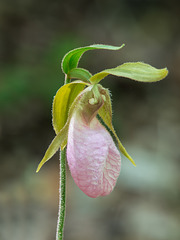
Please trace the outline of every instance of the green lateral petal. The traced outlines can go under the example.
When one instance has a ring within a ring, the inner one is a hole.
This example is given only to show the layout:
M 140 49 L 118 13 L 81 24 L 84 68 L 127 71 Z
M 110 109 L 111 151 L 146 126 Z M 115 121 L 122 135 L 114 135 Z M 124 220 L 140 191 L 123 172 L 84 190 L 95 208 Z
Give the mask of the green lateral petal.
M 64 126 L 67 120 L 70 107 L 77 96 L 84 88 L 88 84 L 84 82 L 80 81 L 75 81 L 68 84 L 62 86 L 57 92 L 54 98 L 53 103 L 52 116 L 53 114 L 53 126 L 56 133 L 57 135 L 60 131 Z
M 71 69 L 76 68 L 81 57 L 86 51 L 91 50 L 98 49 L 113 50 L 117 50 L 121 49 L 124 45 L 124 44 L 119 47 L 108 45 L 98 44 L 94 44 L 89 46 L 77 48 L 68 52 L 64 57 L 62 61 L 62 69 L 64 73 L 68 74 L 68 73 Z
M 39 171 L 44 164 L 46 162 L 57 152 L 61 145 L 65 140 L 67 137 L 68 126 L 67 126 L 61 130 L 58 135 L 54 138 L 46 152 L 36 171 L 36 172 L 40 172 Z
M 86 100 L 88 96 L 89 98 L 89 93 L 91 93 L 91 89 L 92 87 L 90 86 L 82 91 L 75 99 L 71 105 L 69 111 L 68 118 L 64 126 L 57 135 L 51 143 L 38 167 L 36 171 L 37 173 L 44 164 L 46 162 L 57 152 L 60 147 L 62 151 L 64 149 L 67 143 L 68 131 L 70 121 L 72 116 L 74 112 L 80 109 L 82 109 L 81 105 L 84 106 L 85 98 Z M 64 86 L 66 86 L 65 84 Z
M 111 131 L 116 139 L 116 140 L 118 144 L 119 149 L 123 155 L 127 157 L 132 163 L 135 167 L 136 165 L 134 161 L 131 157 L 127 152 L 126 150 L 120 141 L 116 133 L 112 124 L 112 110 L 111 101 L 109 93 L 107 89 L 104 89 L 104 94 L 106 98 L 106 101 L 104 101 L 104 105 L 99 109 L 98 113 L 100 117 L 101 117 L 103 121 Z
M 157 69 L 148 64 L 147 64 L 140 62 L 128 62 L 130 63 L 125 63 L 115 68 L 109 69 L 107 69 L 101 72 L 94 75 L 90 78 L 90 82 L 94 84 L 99 82 L 100 81 L 109 74 L 121 77 L 126 77 L 131 79 L 134 80 L 142 82 L 154 82 L 159 81 L 166 77 L 168 73 L 168 72 L 167 68 L 159 69 Z
M 92 75 L 88 70 L 81 68 L 74 68 L 70 70 L 68 74 L 68 76 L 71 80 L 71 78 L 79 79 L 86 82 L 89 82 L 89 80 L 92 76 Z

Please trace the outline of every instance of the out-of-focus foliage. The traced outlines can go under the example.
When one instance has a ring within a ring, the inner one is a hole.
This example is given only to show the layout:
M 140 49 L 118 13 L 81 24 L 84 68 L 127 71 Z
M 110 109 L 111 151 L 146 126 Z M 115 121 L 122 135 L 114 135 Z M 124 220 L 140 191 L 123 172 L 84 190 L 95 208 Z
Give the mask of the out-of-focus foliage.
M 0 100 L 1 111 L 8 106 L 13 108 L 17 106 L 20 101 L 29 100 L 33 98 L 38 98 L 44 100 L 48 104 L 57 90 L 59 86 L 63 84 L 64 80 L 64 76 L 61 71 L 60 64 L 60 59 L 63 55 L 69 38 L 57 43 L 53 46 L 50 51 L 45 49 L 44 55 L 38 63 L 21 65 L 21 63 L 15 64 L 6 64 L 2 65 L 1 73 L 2 73 L 1 77 Z M 72 46 L 70 41 L 68 46 Z

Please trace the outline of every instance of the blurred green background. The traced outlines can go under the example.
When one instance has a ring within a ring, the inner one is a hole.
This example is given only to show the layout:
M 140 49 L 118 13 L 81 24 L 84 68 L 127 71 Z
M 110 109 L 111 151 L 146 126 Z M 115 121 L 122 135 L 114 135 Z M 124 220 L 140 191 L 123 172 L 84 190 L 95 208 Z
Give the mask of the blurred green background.
M 27 0 L 0 0 L 0 160 L 0 240 L 51 240 L 55 239 L 58 205 L 59 157 L 57 153 L 42 169 L 39 174 L 35 173 L 36 168 L 48 146 L 55 134 L 51 125 L 51 106 L 54 95 L 64 81 L 60 66 L 61 60 L 65 53 L 73 48 L 96 43 L 110 44 L 118 46 L 125 42 L 125 47 L 117 52 L 99 50 L 86 53 L 81 60 L 80 66 L 88 69 L 93 73 L 131 61 L 142 61 L 150 64 L 158 68 L 168 67 L 170 73 L 166 79 L 157 83 L 145 84 L 132 81 L 124 78 L 108 77 L 102 82 L 103 86 L 110 89 L 113 96 L 114 126 L 118 135 L 137 164 L 136 169 L 127 159 L 122 156 L 122 170 L 115 190 L 107 197 L 92 199 L 84 195 L 76 186 L 67 169 L 67 212 L 65 228 L 65 240 L 120 240 L 180 240 L 180 145 L 180 34 L 179 30 L 180 22 L 180 6 L 177 1 L 133 0 L 90 0 L 43 1 Z

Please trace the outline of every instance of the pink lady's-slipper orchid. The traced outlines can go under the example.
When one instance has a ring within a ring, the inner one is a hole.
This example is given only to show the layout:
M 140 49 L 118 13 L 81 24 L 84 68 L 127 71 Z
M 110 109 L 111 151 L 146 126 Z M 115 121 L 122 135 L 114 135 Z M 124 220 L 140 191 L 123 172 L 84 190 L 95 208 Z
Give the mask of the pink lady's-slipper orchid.
M 88 47 L 80 48 L 73 50 L 66 54 L 62 62 L 62 68 L 66 76 L 66 84 L 59 89 L 53 101 L 53 126 L 56 133 L 56 136 L 46 152 L 44 157 L 38 167 L 38 172 L 41 166 L 53 156 L 59 148 L 63 151 L 66 149 L 67 160 L 72 177 L 79 188 L 87 195 L 93 198 L 100 196 L 104 196 L 110 193 L 114 188 L 120 172 L 121 164 L 121 159 L 120 152 L 123 154 L 135 165 L 133 160 L 126 151 L 116 134 L 112 124 L 112 111 L 110 95 L 108 90 L 102 87 L 99 83 L 103 78 L 110 74 L 112 75 L 130 78 L 130 79 L 143 82 L 154 82 L 163 79 L 168 73 L 167 69 L 157 69 L 147 64 L 141 62 L 131 63 L 125 63 L 115 68 L 105 70 L 92 76 L 86 69 L 78 68 L 79 59 L 86 50 L 99 49 L 117 50 L 125 46 L 117 47 L 102 45 L 93 45 Z M 70 82 L 73 78 L 78 80 Z
M 76 112 L 72 117 L 69 128 L 67 150 L 67 159 L 70 170 L 73 178 L 78 187 L 87 195 L 94 198 L 100 196 L 104 196 L 110 193 L 113 189 L 115 185 L 120 172 L 121 160 L 120 154 L 112 138 L 109 133 L 101 123 L 100 123 L 95 116 L 88 124 L 85 120 L 83 116 L 81 116 Z
M 104 96 L 104 100 L 103 98 L 96 102 L 94 102 L 94 98 L 88 99 L 82 108 L 76 110 L 73 114 L 70 121 L 68 134 L 67 153 L 67 159 L 70 170 L 73 178 L 78 187 L 87 195 L 94 198 L 100 196 L 104 196 L 110 193 L 113 189 L 115 185 L 120 172 L 121 160 L 120 153 L 117 148 L 110 134 L 106 129 L 99 121 L 96 117 L 96 115 L 99 109 L 103 104 L 103 101 L 106 101 L 105 95 L 100 96 L 100 97 Z

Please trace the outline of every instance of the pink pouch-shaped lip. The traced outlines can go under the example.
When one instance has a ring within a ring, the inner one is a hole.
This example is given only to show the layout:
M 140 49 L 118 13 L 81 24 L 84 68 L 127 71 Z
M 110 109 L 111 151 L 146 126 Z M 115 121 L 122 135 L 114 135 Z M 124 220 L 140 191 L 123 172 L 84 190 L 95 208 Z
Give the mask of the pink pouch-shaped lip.
M 121 159 L 120 154 L 110 134 L 100 122 L 94 117 L 89 124 L 86 123 L 81 115 L 75 112 L 72 117 L 70 122 L 68 135 L 67 154 L 67 159 L 71 174 L 74 180 L 77 185 L 84 193 L 90 197 L 95 198 L 99 196 L 104 196 L 109 194 L 114 188 L 118 177 L 120 172 L 121 164 Z

